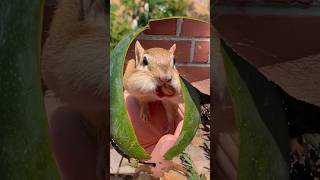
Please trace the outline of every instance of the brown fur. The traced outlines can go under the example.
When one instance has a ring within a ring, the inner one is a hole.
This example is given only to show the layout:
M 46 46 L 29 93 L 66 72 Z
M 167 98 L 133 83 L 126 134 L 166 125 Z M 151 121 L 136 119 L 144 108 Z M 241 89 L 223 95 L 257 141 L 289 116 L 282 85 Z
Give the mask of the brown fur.
M 97 141 L 103 152 L 100 152 L 100 162 L 105 151 L 107 118 L 106 110 L 107 106 L 107 77 L 108 69 L 107 62 L 109 58 L 107 51 L 108 36 L 107 35 L 107 18 L 102 5 L 102 0 L 60 0 L 52 20 L 49 34 L 44 46 L 41 61 L 41 72 L 45 83 L 49 89 L 53 90 L 57 97 L 69 104 L 70 107 L 82 114 L 85 119 L 85 123 L 90 130 L 91 134 Z

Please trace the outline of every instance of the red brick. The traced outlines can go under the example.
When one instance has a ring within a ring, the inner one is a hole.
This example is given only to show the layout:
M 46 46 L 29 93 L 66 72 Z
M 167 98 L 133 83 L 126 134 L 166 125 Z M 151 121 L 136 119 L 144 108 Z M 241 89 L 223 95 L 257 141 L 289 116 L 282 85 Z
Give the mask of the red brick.
M 132 43 L 131 43 L 126 55 L 126 60 L 133 59 L 135 58 L 134 48 L 135 42 L 134 40 Z
M 150 25 L 150 29 L 145 30 L 144 33 L 144 34 L 153 35 L 176 35 L 176 19 L 167 19 L 165 20 L 161 20 L 151 21 L 149 25 Z
M 210 78 L 210 67 L 199 67 L 181 66 L 177 68 L 181 76 L 188 80 L 190 82 L 192 82 L 204 80 Z
M 202 63 L 206 63 L 208 62 L 209 50 L 210 42 L 204 41 L 197 41 L 195 44 L 195 49 L 193 62 Z
M 199 21 L 187 19 L 184 19 L 182 24 L 181 31 L 181 36 L 193 36 L 206 37 L 210 37 L 210 25 L 207 23 Z
M 157 47 L 168 49 L 175 43 L 176 43 L 176 47 L 175 56 L 177 62 L 180 63 L 184 63 L 189 62 L 190 58 L 190 54 L 191 42 L 189 41 L 175 41 L 157 40 L 139 40 L 143 48 L 147 49 Z M 133 56 L 135 56 L 134 49 L 135 42 L 134 40 L 131 44 L 127 53 L 126 59 L 136 58 Z

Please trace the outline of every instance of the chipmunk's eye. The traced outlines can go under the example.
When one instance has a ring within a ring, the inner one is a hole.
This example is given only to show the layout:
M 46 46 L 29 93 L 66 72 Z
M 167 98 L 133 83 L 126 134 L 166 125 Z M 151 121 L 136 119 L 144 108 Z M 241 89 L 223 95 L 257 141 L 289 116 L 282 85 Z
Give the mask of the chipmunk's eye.
M 176 64 L 176 60 L 177 59 L 173 58 L 173 63 Z
M 147 57 L 144 57 L 143 60 L 142 64 L 143 62 L 143 66 L 149 65 L 148 64 L 148 62 Z

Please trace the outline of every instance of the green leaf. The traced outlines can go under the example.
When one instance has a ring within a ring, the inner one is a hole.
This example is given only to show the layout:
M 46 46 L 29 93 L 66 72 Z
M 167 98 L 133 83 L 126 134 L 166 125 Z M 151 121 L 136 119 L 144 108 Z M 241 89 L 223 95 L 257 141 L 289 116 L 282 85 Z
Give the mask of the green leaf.
M 228 84 L 233 104 L 237 124 L 240 129 L 240 151 L 238 169 L 238 179 L 245 180 L 257 179 L 262 180 L 279 179 L 284 180 L 289 179 L 288 161 L 289 161 L 288 129 L 284 111 L 280 96 L 270 82 L 255 68 L 238 55 L 222 41 L 222 51 Z
M 129 119 L 125 104 L 125 101 L 123 91 L 123 73 L 125 57 L 130 44 L 140 32 L 147 28 L 146 27 L 138 30 L 132 33 L 120 41 L 119 43 L 111 53 L 110 74 L 110 131 L 112 137 L 116 143 L 125 154 L 133 158 L 141 160 L 145 160 L 150 158 L 150 155 L 142 148 L 138 142 L 133 128 Z
M 40 73 L 39 66 L 41 27 L 44 0 L 36 0 L 32 1 L 26 0 L 19 0 L 15 1 L 7 0 L 0 1 L 0 55 L 0 123 L 0 179 L 4 180 L 41 179 L 60 179 L 52 156 L 48 134 L 48 125 L 45 114 L 40 79 Z
M 194 87 L 184 79 L 180 78 L 181 80 L 181 89 L 183 96 L 185 109 L 184 112 L 184 120 L 182 129 L 174 146 L 169 149 L 165 154 L 164 157 L 167 159 L 171 159 L 176 156 L 178 155 L 189 145 L 197 131 L 199 126 L 200 120 L 200 104 L 199 95 L 196 91 Z
M 125 104 L 123 92 L 123 72 L 125 57 L 128 49 L 132 41 L 143 31 L 148 28 L 148 25 L 132 33 L 123 39 L 119 43 L 111 53 L 110 80 L 110 126 L 111 136 L 119 147 L 126 155 L 139 160 L 149 159 L 150 155 L 142 148 L 138 142 L 133 128 L 129 119 Z M 199 95 L 190 84 L 181 80 L 183 99 L 184 97 L 185 106 L 184 123 L 180 134 L 175 145 L 165 154 L 165 159 L 170 159 L 179 154 L 189 145 L 198 128 L 200 119 L 199 102 Z M 176 16 L 171 18 L 177 18 Z

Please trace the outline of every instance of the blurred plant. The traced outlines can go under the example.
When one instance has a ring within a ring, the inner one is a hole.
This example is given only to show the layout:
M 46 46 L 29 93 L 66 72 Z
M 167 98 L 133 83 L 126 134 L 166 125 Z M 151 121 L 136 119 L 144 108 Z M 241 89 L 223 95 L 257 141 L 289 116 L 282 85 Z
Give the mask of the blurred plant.
M 150 19 L 160 18 L 174 16 L 186 16 L 188 8 L 188 0 L 120 0 L 121 5 L 113 3 L 111 5 L 111 12 L 110 23 L 111 27 L 110 46 L 112 50 L 116 45 L 122 38 L 124 35 L 128 34 L 133 30 L 139 27 L 146 25 Z
M 152 1 L 146 1 L 144 4 L 144 9 L 140 8 L 140 12 L 136 12 L 136 16 L 140 17 L 139 18 L 138 24 L 145 25 L 149 20 L 150 19 L 160 18 L 174 16 L 185 16 L 187 12 L 188 5 L 187 0 L 156 0 Z
M 110 44 L 110 48 L 113 49 L 121 39 L 131 31 L 129 20 L 128 16 L 124 16 L 127 14 L 123 14 L 120 18 L 117 13 L 120 8 L 121 7 L 117 4 L 111 4 L 110 9 L 111 9 L 110 22 Z

